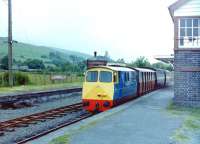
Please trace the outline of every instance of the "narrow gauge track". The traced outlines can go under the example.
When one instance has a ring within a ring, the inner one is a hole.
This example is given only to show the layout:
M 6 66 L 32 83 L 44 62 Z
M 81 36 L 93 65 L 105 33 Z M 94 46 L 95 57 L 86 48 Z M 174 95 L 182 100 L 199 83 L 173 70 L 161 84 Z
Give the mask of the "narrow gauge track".
M 74 104 L 58 108 L 30 115 L 2 122 L 0 122 L 0 136 L 2 136 L 6 133 L 4 132 L 10 132 L 15 131 L 15 128 L 21 127 L 25 127 L 31 124 L 35 124 L 38 122 L 43 122 L 49 119 L 54 119 L 57 117 L 61 117 L 70 113 L 73 112 L 81 111 L 82 109 L 82 103 L 78 103 Z M 69 119 L 68 121 L 63 124 L 51 129 L 49 129 L 32 137 L 24 139 L 19 142 L 15 142 L 18 144 L 21 144 L 39 137 L 51 132 L 68 125 L 72 124 L 88 117 L 92 115 L 88 113 L 84 113 L 74 118 L 76 119 Z
M 51 90 L 49 91 L 33 92 L 21 94 L 19 94 L 0 96 L 0 108 L 17 108 L 16 105 L 17 104 L 23 105 L 26 106 L 30 106 L 30 103 L 33 104 L 40 102 L 45 102 L 47 100 L 55 99 L 55 95 L 62 97 L 63 94 L 67 94 L 77 92 L 81 92 L 82 88 L 69 88 L 69 89 Z

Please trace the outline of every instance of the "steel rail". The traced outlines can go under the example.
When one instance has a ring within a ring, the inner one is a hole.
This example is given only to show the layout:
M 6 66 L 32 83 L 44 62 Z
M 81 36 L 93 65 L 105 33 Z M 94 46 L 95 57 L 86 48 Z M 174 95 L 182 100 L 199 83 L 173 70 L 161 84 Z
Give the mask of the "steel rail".
M 26 138 L 20 141 L 16 142 L 16 144 L 22 144 L 26 143 L 30 141 L 32 141 L 48 134 L 62 128 L 70 125 L 80 121 L 87 118 L 92 116 L 94 114 L 88 113 L 84 113 L 86 114 L 80 115 L 80 116 L 75 118 L 75 119 L 68 120 L 68 121 L 62 124 L 57 126 L 57 127 L 49 129 L 33 136 L 28 138 Z
M 2 122 L 0 122 L 0 136 L 4 135 L 4 132 L 13 131 L 16 129 L 14 128 L 28 126 L 30 124 L 37 123 L 37 121 L 45 121 L 47 119 L 53 119 L 57 117 L 60 117 L 70 112 L 73 112 L 82 110 L 82 103 L 77 103 L 75 104 L 74 104 L 58 108 L 50 110 L 43 112 L 38 113 L 26 116 L 21 117 L 6 121 Z
M 22 102 L 27 100 L 36 99 L 41 99 L 46 97 L 51 99 L 51 97 L 55 96 L 53 95 L 58 95 L 67 94 L 75 92 L 81 92 L 82 88 L 72 88 L 68 89 L 52 90 L 48 91 L 32 92 L 29 93 L 19 94 L 0 96 L 0 107 L 15 107 L 14 104 L 18 102 Z

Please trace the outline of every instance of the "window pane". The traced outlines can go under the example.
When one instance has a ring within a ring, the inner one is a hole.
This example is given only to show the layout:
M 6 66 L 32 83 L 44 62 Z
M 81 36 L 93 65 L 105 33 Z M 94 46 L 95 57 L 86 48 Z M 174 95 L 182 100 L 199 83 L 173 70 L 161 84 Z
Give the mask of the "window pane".
M 192 36 L 192 28 L 187 28 L 187 36 Z
M 198 25 L 200 28 L 200 20 L 199 18 Z
M 186 24 L 187 22 L 187 27 L 192 27 L 192 19 L 187 19 Z
M 180 22 L 180 27 L 185 27 L 185 19 L 181 19 Z
M 180 31 L 180 36 L 185 36 L 185 28 L 181 28 Z
M 193 36 L 198 36 L 198 31 L 199 29 L 198 28 L 194 28 L 193 31 Z
M 198 19 L 194 19 L 193 21 L 193 25 L 194 27 L 198 27 Z
M 193 38 L 191 37 L 189 37 L 189 42 L 190 44 L 193 40 Z
M 128 80 L 127 78 L 128 82 L 130 79 L 129 75 L 130 77 L 129 72 L 127 72 L 127 74 Z
M 112 82 L 112 73 L 110 72 L 105 71 L 101 71 L 100 74 L 100 82 Z
M 182 37 L 180 40 L 180 46 L 184 46 L 184 41 Z
M 98 76 L 98 72 L 96 71 L 88 71 L 87 73 L 87 77 L 86 78 L 87 82 L 97 82 Z

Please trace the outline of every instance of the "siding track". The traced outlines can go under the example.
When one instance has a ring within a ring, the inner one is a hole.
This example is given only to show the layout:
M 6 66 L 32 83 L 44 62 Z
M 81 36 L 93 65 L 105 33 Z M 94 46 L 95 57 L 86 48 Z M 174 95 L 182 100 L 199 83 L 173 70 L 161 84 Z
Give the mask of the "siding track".
M 11 132 L 15 131 L 15 129 L 23 127 L 27 127 L 32 124 L 36 124 L 39 122 L 44 122 L 48 120 L 49 119 L 56 119 L 57 117 L 61 117 L 66 115 L 70 115 L 70 113 L 78 112 L 83 111 L 82 107 L 82 103 L 77 103 L 75 104 L 74 104 L 58 108 L 30 115 L 2 122 L 0 122 L 0 137 L 3 136 L 4 136 L 5 132 Z M 20 144 L 21 144 L 26 142 L 37 138 L 56 130 L 63 127 L 77 122 L 88 117 L 92 116 L 92 114 L 85 112 L 83 112 L 76 117 L 68 120 L 64 123 L 50 129 L 45 130 L 38 134 L 34 136 L 27 138 L 24 139 L 18 142 L 15 143 Z

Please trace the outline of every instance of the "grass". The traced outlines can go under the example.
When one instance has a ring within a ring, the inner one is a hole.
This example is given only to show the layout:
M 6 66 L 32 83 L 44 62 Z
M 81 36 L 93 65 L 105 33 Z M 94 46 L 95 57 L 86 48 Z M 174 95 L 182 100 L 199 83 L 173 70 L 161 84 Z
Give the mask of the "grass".
M 194 117 L 186 120 L 185 119 L 184 125 L 185 123 L 185 127 L 192 130 L 196 130 L 200 129 L 200 127 L 196 122 L 195 118 Z
M 99 120 L 95 120 L 97 121 L 93 121 L 86 125 L 80 126 L 81 127 L 76 130 L 73 130 L 69 132 L 71 133 L 67 133 L 61 136 L 55 138 L 51 140 L 48 144 L 69 144 L 70 138 L 72 136 L 77 133 L 93 126 L 97 124 Z
M 83 80 L 83 76 L 79 76 L 73 75 L 68 76 L 64 73 L 51 73 L 53 74 L 47 73 L 42 73 L 26 72 L 17 72 L 14 74 L 18 74 L 17 73 L 23 76 L 27 76 L 29 80 L 28 84 L 35 85 L 42 85 L 58 83 L 65 83 L 82 82 Z M 9 82 L 5 81 L 6 77 L 5 79 L 5 74 L 4 72 L 0 72 L 0 87 L 6 86 L 5 85 Z M 57 76 L 57 75 L 65 77 L 65 79 L 58 81 L 54 81 L 50 78 L 53 76 Z M 16 79 L 14 76 L 14 80 L 16 83 Z
M 23 75 L 27 75 L 29 79 L 29 82 L 25 85 L 15 86 L 11 88 L 2 84 L 8 83 L 2 80 L 4 80 L 3 76 L 4 76 L 2 72 L 0 72 L 0 94 L 23 92 L 36 91 L 40 91 L 56 89 L 60 89 L 74 87 L 82 87 L 82 85 L 83 77 L 79 76 L 75 76 L 75 75 L 70 76 L 62 75 L 67 77 L 63 80 L 59 81 L 55 81 L 51 80 L 51 75 L 49 74 L 42 74 L 23 72 L 19 72 Z
M 16 42 L 18 43 L 13 43 L 13 56 L 15 60 L 19 60 L 24 61 L 24 60 L 29 58 L 34 59 L 39 59 L 44 61 L 48 61 L 50 60 L 49 57 L 48 58 L 50 52 L 59 52 L 64 59 L 69 59 L 70 54 L 71 55 L 75 55 L 79 57 L 81 57 L 85 59 L 92 56 L 90 56 L 90 55 L 74 51 L 72 51 L 64 49 L 55 48 L 42 46 L 27 44 L 28 43 Z M 1 44 L 0 58 L 1 58 L 6 55 L 7 55 L 7 43 L 4 42 L 8 40 L 5 38 L 0 37 L 0 46 Z M 47 56 L 47 58 L 42 58 L 42 56 Z
M 185 142 L 189 141 L 189 137 L 186 135 L 185 135 L 183 131 L 180 130 L 182 129 L 178 129 L 173 136 L 173 140 L 174 139 L 179 143 L 187 143 Z
M 178 106 L 174 105 L 172 102 L 168 105 L 167 110 L 174 115 L 179 116 L 183 116 L 184 119 L 182 124 L 181 127 L 176 130 L 173 135 L 172 138 L 173 139 L 177 142 L 181 144 L 185 143 L 189 143 L 191 139 L 191 137 L 187 134 L 191 134 L 193 135 L 196 131 L 200 131 L 200 108 L 191 108 L 180 106 Z
M 54 84 L 38 85 L 31 85 L 19 86 L 15 86 L 11 88 L 12 87 L 0 87 L 0 94 L 13 93 L 19 92 L 17 93 L 23 92 L 38 91 L 50 90 L 59 89 L 67 88 L 76 87 L 82 87 L 82 82 L 74 82 L 72 83 L 68 83 Z
M 66 134 L 65 135 L 58 137 L 52 140 L 49 144 L 68 144 L 69 142 L 69 138 L 70 136 Z

